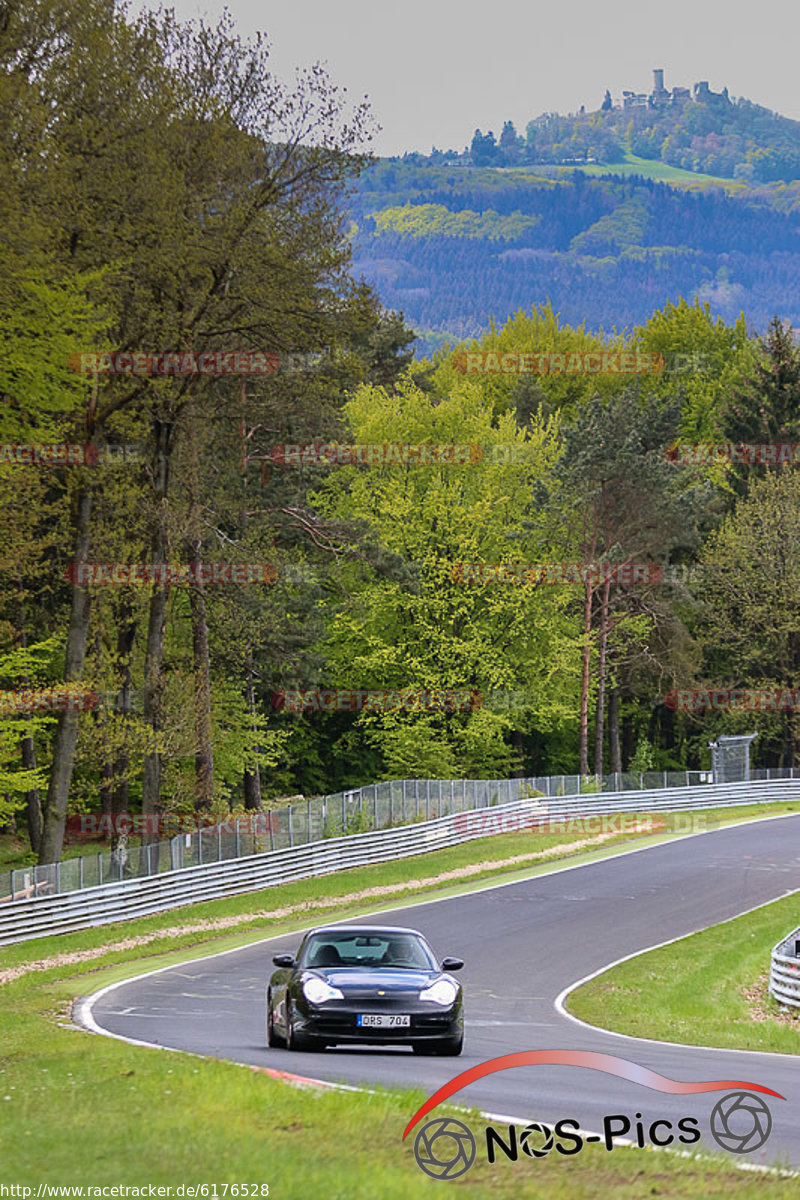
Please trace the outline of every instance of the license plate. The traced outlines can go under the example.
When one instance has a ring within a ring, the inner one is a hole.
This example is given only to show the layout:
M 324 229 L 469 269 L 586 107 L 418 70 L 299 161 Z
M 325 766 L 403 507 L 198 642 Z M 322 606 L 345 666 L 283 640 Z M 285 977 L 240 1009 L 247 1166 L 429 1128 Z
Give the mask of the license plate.
M 356 1018 L 358 1027 L 380 1028 L 410 1027 L 410 1015 L 406 1014 L 359 1014 Z

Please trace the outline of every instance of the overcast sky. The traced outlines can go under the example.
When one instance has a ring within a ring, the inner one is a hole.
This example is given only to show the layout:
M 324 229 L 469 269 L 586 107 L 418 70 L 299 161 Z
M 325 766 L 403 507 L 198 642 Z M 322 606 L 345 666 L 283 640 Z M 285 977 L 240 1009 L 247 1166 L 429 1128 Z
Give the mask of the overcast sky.
M 398 154 L 407 150 L 462 149 L 477 127 L 499 133 L 507 118 L 523 133 L 528 120 L 544 111 L 566 112 L 598 109 L 607 86 L 616 98 L 624 89 L 651 91 L 653 68 L 664 67 L 666 87 L 706 80 L 715 92 L 727 86 L 732 97 L 743 97 L 800 120 L 797 55 L 800 42 L 800 3 L 796 0 L 773 0 L 768 4 L 742 4 L 741 0 L 561 0 L 545 4 L 519 0 L 397 0 L 226 0 L 242 34 L 263 30 L 271 38 L 276 75 L 291 83 L 296 67 L 324 61 L 332 78 L 355 100 L 367 95 L 382 131 L 372 145 L 377 154 Z M 168 0 L 180 17 L 217 16 L 224 5 L 216 0 Z

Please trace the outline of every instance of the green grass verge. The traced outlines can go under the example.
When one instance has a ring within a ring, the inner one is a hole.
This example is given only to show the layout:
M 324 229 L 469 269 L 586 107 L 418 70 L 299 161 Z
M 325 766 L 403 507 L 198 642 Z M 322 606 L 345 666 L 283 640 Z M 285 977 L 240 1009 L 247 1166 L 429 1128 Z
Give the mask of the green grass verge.
M 581 987 L 568 998 L 568 1010 L 589 1023 L 631 1035 L 698 1045 L 792 1054 L 800 1054 L 800 1017 L 783 1013 L 767 991 L 771 948 L 797 926 L 800 919 L 800 897 L 788 896 L 767 906 L 621 964 Z
M 0 956 L 0 969 L 41 960 L 45 955 L 99 951 L 87 962 L 61 962 L 0 986 L 0 1183 L 101 1185 L 267 1183 L 272 1197 L 325 1196 L 325 1200 L 429 1196 L 435 1184 L 417 1169 L 410 1144 L 401 1142 L 402 1128 L 424 1097 L 420 1091 L 388 1091 L 375 1095 L 301 1092 L 257 1072 L 226 1063 L 130 1046 L 67 1027 L 72 1000 L 110 981 L 243 941 L 377 907 L 372 899 L 356 904 L 344 898 L 365 887 L 428 877 L 477 860 L 487 865 L 529 850 L 576 840 L 569 832 L 556 841 L 556 835 L 513 834 L 477 841 L 416 858 L 342 873 L 144 919 L 5 948 Z M 482 1156 L 459 1182 L 460 1194 L 474 1198 L 548 1195 L 560 1200 L 611 1195 L 630 1199 L 660 1195 L 685 1200 L 785 1195 L 785 1181 L 742 1174 L 726 1163 L 620 1148 L 610 1154 L 591 1146 L 573 1159 L 551 1158 L 488 1166 Z M 222 935 L 199 922 L 242 915 L 245 924 Z M 115 941 L 156 934 L 149 945 L 114 945 Z M 307 907 L 287 919 L 276 914 L 295 902 Z M 189 927 L 177 938 L 167 935 L 179 922 Z M 338 898 L 341 906 L 322 908 L 321 901 Z M 624 840 L 611 853 L 631 848 Z M 287 1057 L 287 1069 L 302 1069 Z

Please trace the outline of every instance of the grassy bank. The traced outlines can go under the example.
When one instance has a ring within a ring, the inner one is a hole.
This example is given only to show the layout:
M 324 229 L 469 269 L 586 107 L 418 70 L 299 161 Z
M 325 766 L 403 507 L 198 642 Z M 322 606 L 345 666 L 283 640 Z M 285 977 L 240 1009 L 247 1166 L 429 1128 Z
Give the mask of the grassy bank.
M 800 1054 L 800 1016 L 784 1014 L 767 993 L 770 950 L 800 922 L 800 898 L 791 895 L 758 910 L 640 956 L 611 970 L 574 992 L 568 1002 L 569 1011 L 590 1023 L 631 1035 L 699 1045 L 794 1054 Z

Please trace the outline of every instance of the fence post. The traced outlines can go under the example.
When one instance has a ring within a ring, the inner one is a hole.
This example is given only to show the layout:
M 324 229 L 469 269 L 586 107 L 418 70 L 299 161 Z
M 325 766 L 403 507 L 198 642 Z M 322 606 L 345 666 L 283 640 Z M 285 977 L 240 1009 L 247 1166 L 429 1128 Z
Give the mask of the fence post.
M 440 778 L 438 781 L 438 797 L 437 816 L 442 817 L 442 781 Z
M 307 841 L 309 844 L 312 840 L 311 818 L 311 814 L 310 797 L 307 800 Z
M 13 903 L 15 896 L 15 876 L 16 872 L 13 868 L 10 873 L 11 899 Z
M 102 852 L 97 854 L 98 864 L 98 883 L 100 886 L 103 882 L 103 859 Z
M 415 817 L 419 817 L 419 798 L 418 781 L 415 777 L 414 782 L 415 810 Z
M 663 787 L 666 789 L 668 786 L 667 776 L 667 772 L 665 769 L 663 772 Z
M 406 794 L 407 782 L 405 778 L 402 781 L 402 821 L 404 825 L 406 822 Z
M 84 857 L 80 855 L 79 862 L 79 890 L 82 890 L 84 886 Z
M 202 852 L 203 840 L 203 831 L 201 826 L 198 830 L 197 838 L 198 836 L 198 865 L 203 865 L 203 856 Z
M 389 827 L 392 827 L 394 819 L 393 814 L 393 794 L 394 790 L 393 785 L 393 781 L 389 781 Z
M 235 818 L 235 855 L 237 859 L 242 856 L 241 855 L 240 823 L 239 818 Z
M 59 894 L 61 890 L 60 883 L 60 860 L 55 865 L 55 891 Z
M 268 815 L 269 820 L 270 840 L 270 846 L 271 850 L 274 850 L 274 834 L 273 815 L 272 810 L 269 810 Z
M 221 827 L 219 824 L 217 827 L 217 861 L 218 863 L 222 861 L 222 836 Z
M 342 792 L 342 834 L 344 834 L 346 830 L 347 819 L 346 818 L 346 797 L 344 792 Z
M 293 839 L 293 833 L 292 810 L 293 806 L 289 803 L 288 810 L 288 821 L 289 843 L 290 847 L 293 847 L 294 844 Z
M 640 772 L 639 777 L 639 790 L 644 790 L 643 787 L 643 773 Z

